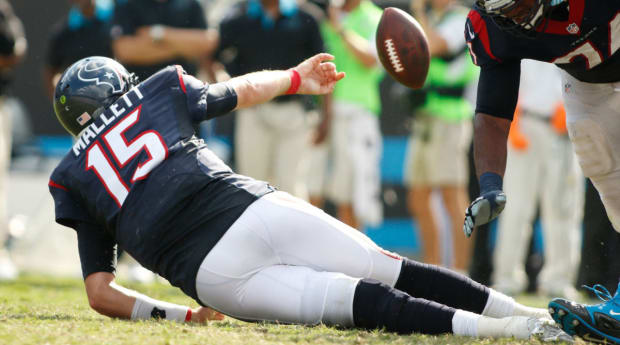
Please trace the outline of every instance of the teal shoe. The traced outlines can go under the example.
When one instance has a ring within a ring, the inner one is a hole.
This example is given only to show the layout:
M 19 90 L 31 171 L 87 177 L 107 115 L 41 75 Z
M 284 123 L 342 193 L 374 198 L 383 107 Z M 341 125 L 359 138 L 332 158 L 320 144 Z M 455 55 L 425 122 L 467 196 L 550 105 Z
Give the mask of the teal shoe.
M 592 305 L 587 305 L 581 304 L 561 298 L 553 299 L 549 304 L 549 312 L 558 325 L 569 335 L 576 335 L 587 341 L 602 344 L 620 344 L 620 285 L 613 297 L 604 286 L 598 284 L 593 287 L 586 287 L 594 292 L 603 303 Z

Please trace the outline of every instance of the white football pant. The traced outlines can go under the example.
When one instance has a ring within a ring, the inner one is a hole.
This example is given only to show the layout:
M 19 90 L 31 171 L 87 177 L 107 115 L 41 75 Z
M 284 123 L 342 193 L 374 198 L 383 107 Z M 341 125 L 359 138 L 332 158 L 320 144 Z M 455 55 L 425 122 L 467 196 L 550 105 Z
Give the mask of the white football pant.
M 567 115 L 567 128 L 584 175 L 590 178 L 600 195 L 608 216 L 615 229 L 620 232 L 620 82 L 601 84 L 585 83 L 578 80 L 563 71 L 563 94 Z
M 273 192 L 254 202 L 231 227 L 206 257 L 200 267 L 196 280 L 197 294 L 203 303 L 223 313 L 238 319 L 275 321 L 289 323 L 316 324 L 320 322 L 345 326 L 353 326 L 353 297 L 359 278 L 372 278 L 394 287 L 400 273 L 402 259 L 396 255 L 383 250 L 362 233 L 333 218 L 302 200 L 283 192 Z

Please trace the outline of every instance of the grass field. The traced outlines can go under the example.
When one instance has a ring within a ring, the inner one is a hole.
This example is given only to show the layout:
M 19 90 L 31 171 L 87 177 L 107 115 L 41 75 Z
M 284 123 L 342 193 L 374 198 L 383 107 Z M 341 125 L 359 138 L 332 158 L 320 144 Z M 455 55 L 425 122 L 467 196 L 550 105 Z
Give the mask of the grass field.
M 21 344 L 143 344 L 155 345 L 192 344 L 220 344 L 224 345 L 257 344 L 336 344 L 341 345 L 410 344 L 541 344 L 537 341 L 518 341 L 511 339 L 476 339 L 446 335 L 435 337 L 420 335 L 403 336 L 380 331 L 341 330 L 324 326 L 310 327 L 283 325 L 246 323 L 228 318 L 222 321 L 201 325 L 182 324 L 163 321 L 134 322 L 109 319 L 98 314 L 89 308 L 81 279 L 58 278 L 36 275 L 26 275 L 13 283 L 0 283 L 0 344 L 14 345 Z M 159 299 L 193 306 L 197 305 L 176 289 L 164 284 L 155 283 L 147 285 L 124 285 Z M 547 300 L 531 296 L 523 297 L 520 301 L 533 305 L 544 306 Z

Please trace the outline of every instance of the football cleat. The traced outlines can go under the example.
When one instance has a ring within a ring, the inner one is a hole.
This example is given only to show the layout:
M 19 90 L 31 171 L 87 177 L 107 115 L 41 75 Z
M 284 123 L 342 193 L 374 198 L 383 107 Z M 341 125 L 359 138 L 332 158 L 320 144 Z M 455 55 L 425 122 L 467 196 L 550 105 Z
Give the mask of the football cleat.
M 566 333 L 549 319 L 547 318 L 538 318 L 532 317 L 527 320 L 528 328 L 530 335 L 530 339 L 538 339 L 543 342 L 555 342 L 560 341 L 569 343 L 573 343 L 573 338 Z
M 569 335 L 576 335 L 587 341 L 602 344 L 620 344 L 620 294 L 618 290 L 613 297 L 606 288 L 598 284 L 593 287 L 586 287 L 594 292 L 604 303 L 593 305 L 586 305 L 560 298 L 553 299 L 549 304 L 549 311 L 556 323 Z

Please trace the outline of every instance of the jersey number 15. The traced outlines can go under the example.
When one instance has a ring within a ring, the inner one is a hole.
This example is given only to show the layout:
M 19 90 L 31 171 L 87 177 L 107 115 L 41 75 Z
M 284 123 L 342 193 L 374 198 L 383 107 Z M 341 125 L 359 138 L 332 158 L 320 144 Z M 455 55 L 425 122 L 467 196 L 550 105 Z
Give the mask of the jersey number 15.
M 126 138 L 124 132 L 139 122 L 141 106 L 138 108 L 121 120 L 103 135 L 103 140 L 114 158 L 120 170 L 124 167 L 140 153 L 144 150 L 150 158 L 138 164 L 132 175 L 130 183 L 146 178 L 150 172 L 154 168 L 167 158 L 168 154 L 167 147 L 159 133 L 153 130 L 147 130 L 138 134 L 130 143 Z M 129 192 L 129 188 L 120 175 L 119 171 L 103 150 L 101 144 L 98 140 L 87 150 L 86 170 L 92 169 L 104 186 L 108 193 L 121 208 Z

